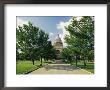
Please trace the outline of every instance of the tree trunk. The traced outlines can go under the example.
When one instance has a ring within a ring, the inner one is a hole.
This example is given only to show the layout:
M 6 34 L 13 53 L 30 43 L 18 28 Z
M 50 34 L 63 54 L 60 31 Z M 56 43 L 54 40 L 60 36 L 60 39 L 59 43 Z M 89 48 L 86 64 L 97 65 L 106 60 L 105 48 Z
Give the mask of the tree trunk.
M 34 60 L 32 60 L 33 64 L 34 66 Z
M 72 64 L 72 58 L 70 56 L 69 60 L 70 58 L 70 64 Z
M 76 61 L 76 68 L 77 66 L 77 56 L 75 57 Z
M 84 69 L 86 66 L 86 60 L 84 58 Z
M 41 67 L 42 65 L 42 57 L 41 59 Z
M 77 66 L 77 57 L 76 59 L 76 68 Z

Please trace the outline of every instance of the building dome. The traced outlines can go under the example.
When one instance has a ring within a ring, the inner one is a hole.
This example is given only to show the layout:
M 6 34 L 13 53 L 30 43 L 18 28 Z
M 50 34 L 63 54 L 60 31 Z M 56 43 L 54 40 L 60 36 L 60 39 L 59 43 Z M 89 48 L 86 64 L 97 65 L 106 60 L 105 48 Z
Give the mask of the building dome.
M 63 47 L 63 44 L 61 38 L 58 36 L 60 35 L 58 35 L 54 42 L 54 46 L 56 50 L 60 50 L 61 51 Z
M 60 58 L 60 54 L 63 48 L 63 44 L 61 38 L 60 39 L 59 34 L 55 40 L 53 45 L 56 50 L 57 59 L 59 59 Z
M 58 35 L 54 42 L 54 45 L 59 44 L 63 44 L 61 38 L 59 37 L 59 33 Z
M 55 40 L 55 43 L 62 43 L 62 41 L 60 37 L 59 38 L 59 34 L 58 36 Z

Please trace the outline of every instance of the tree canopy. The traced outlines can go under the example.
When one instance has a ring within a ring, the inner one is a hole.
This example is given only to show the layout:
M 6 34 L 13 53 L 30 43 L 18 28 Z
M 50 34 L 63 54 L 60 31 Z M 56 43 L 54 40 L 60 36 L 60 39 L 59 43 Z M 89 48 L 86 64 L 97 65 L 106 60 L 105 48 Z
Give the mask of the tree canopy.
M 23 26 L 18 26 L 16 29 L 16 54 L 17 60 L 32 60 L 33 62 L 33 66 L 34 64 L 34 60 L 39 59 L 41 59 L 41 66 L 42 64 L 42 58 L 44 58 L 49 59 L 48 54 L 53 54 L 54 57 L 55 55 L 54 50 L 52 46 L 51 41 L 48 41 L 49 37 L 47 33 L 42 30 L 38 27 L 34 26 L 31 22 L 28 22 L 27 26 L 26 24 L 23 24 Z
M 71 22 L 71 24 L 69 24 L 66 28 L 65 26 L 67 32 L 68 30 L 69 34 L 70 35 L 66 35 L 65 40 L 68 45 L 66 48 L 67 49 L 71 51 L 69 54 L 72 56 L 76 57 L 76 59 L 78 58 L 84 60 L 85 63 L 85 60 L 94 60 L 94 17 L 92 16 L 82 16 L 79 21 L 77 18 L 78 17 L 73 17 L 73 18 Z M 64 53 L 63 51 L 62 53 Z M 85 64 L 86 66 L 86 63 Z

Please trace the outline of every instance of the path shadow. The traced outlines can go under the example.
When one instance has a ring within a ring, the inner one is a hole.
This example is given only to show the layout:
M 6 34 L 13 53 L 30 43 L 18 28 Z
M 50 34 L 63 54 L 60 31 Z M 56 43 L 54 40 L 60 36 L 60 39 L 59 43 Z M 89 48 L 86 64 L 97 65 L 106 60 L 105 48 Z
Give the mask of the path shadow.
M 55 60 L 54 64 L 64 64 L 66 63 L 61 61 L 63 60 Z
M 79 68 L 74 66 L 74 67 L 69 65 L 65 65 L 67 64 L 63 65 L 59 64 L 61 65 L 47 65 L 44 67 L 47 71 L 51 69 L 62 70 L 72 71 L 75 70 L 79 70 Z

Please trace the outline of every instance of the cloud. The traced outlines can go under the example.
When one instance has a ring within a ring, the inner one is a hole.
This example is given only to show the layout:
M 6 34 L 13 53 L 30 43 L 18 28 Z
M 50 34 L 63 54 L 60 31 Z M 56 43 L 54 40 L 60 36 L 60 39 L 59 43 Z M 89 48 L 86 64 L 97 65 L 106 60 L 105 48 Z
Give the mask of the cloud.
M 47 34 L 49 34 L 49 41 L 52 41 L 53 41 L 54 37 L 54 33 L 51 32 Z M 52 42 L 52 43 L 53 43 L 54 42 Z
M 69 35 L 69 31 L 68 33 L 65 28 L 66 27 L 70 24 L 71 24 L 71 20 L 73 19 L 68 20 L 70 21 L 65 22 L 61 21 L 61 23 L 60 21 L 58 25 L 57 23 L 57 29 L 62 30 L 62 33 L 59 35 L 63 43 L 64 48 L 66 46 L 68 45 L 66 44 L 64 39 L 65 37 L 65 35 Z
M 66 27 L 73 22 L 71 22 L 72 20 L 72 18 L 70 19 L 66 22 L 64 22 L 62 21 L 57 24 L 57 29 L 62 30 L 62 33 L 59 35 L 63 43 L 64 47 L 68 45 L 66 44 L 64 39 L 66 35 L 69 35 L 69 31 L 68 33 L 65 28 Z M 78 22 L 82 17 L 83 16 L 78 16 L 76 18 Z
M 53 35 L 52 31 L 51 33 L 49 33 L 50 36 L 54 36 Z
M 21 19 L 17 17 L 17 21 L 15 22 L 17 22 L 17 26 L 23 26 L 23 24 L 28 24 L 28 21 L 24 20 Z

